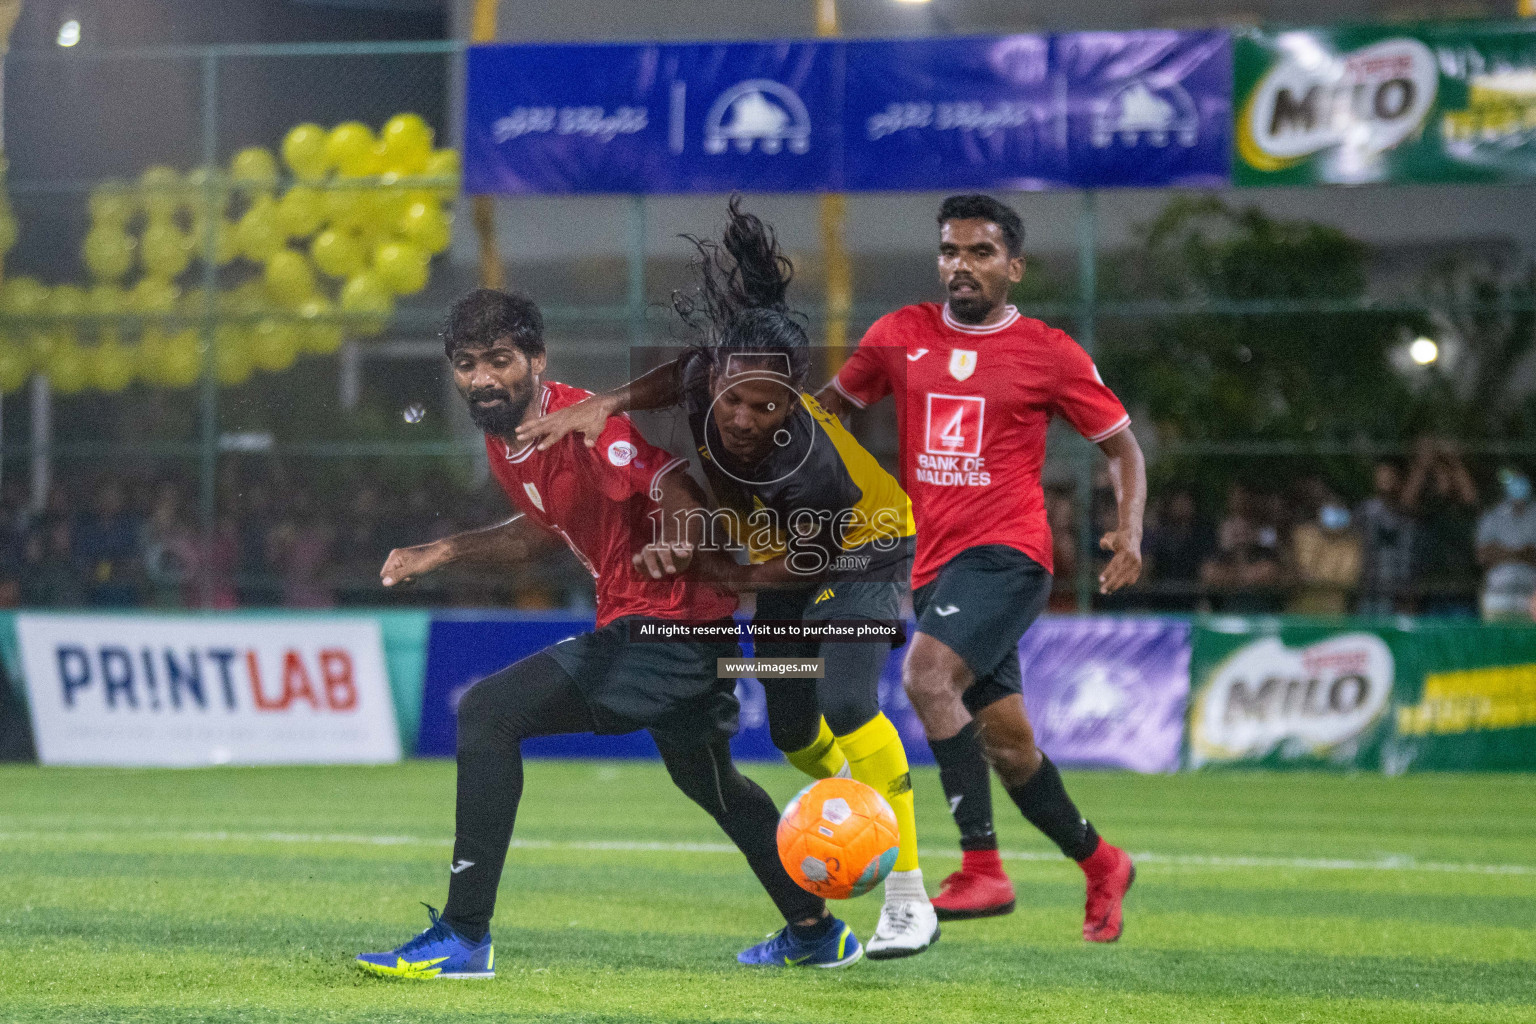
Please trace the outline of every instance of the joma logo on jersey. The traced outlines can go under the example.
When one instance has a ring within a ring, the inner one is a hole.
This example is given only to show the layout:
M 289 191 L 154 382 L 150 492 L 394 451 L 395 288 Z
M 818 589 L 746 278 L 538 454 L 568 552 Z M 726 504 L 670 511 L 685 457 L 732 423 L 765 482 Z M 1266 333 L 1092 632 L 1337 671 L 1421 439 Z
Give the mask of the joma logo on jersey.
M 927 415 L 925 439 L 925 449 L 928 453 L 942 455 L 980 456 L 985 400 L 981 397 L 928 394 L 927 399 Z

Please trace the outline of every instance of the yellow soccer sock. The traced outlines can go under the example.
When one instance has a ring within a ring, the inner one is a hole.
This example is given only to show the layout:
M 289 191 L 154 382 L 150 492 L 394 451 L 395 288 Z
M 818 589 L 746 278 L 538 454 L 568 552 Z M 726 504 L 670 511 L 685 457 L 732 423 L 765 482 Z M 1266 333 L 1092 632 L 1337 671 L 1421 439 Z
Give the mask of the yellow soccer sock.
M 919 867 L 915 821 L 915 808 L 908 761 L 897 730 L 884 714 L 878 714 L 872 720 L 850 733 L 836 739 L 848 759 L 853 778 L 870 786 L 887 799 L 895 813 L 899 829 L 899 852 L 894 867 L 895 872 L 910 871 Z
M 799 770 L 815 779 L 822 779 L 847 774 L 849 761 L 824 718 L 819 721 L 819 734 L 809 745 L 799 750 L 785 753 L 787 760 Z

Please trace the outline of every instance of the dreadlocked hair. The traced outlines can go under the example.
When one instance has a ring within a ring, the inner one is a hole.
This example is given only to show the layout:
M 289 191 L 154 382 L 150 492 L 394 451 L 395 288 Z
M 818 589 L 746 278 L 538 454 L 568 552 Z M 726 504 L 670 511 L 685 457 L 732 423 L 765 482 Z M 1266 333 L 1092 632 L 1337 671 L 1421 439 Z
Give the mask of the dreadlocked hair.
M 685 324 L 701 335 L 693 346 L 693 356 L 705 358 L 717 371 L 725 372 L 732 357 L 743 357 L 781 372 L 786 359 L 790 379 L 798 388 L 810 370 L 810 342 L 798 315 L 788 307 L 785 297 L 794 272 L 792 261 L 780 251 L 774 231 L 758 217 L 740 210 L 741 197 L 733 195 L 729 204 L 729 220 L 720 243 L 684 234 L 698 252 L 691 264 L 698 274 L 698 287 L 691 292 L 674 291 L 671 304 Z

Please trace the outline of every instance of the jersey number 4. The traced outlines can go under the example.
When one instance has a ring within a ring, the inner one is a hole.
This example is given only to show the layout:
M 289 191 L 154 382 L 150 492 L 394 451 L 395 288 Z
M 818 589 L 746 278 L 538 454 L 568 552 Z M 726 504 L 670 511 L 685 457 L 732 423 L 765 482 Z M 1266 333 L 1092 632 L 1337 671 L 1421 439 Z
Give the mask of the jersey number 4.
M 927 394 L 927 413 L 925 450 L 931 454 L 975 457 L 980 455 L 984 415 L 985 399 L 980 397 L 931 394 Z

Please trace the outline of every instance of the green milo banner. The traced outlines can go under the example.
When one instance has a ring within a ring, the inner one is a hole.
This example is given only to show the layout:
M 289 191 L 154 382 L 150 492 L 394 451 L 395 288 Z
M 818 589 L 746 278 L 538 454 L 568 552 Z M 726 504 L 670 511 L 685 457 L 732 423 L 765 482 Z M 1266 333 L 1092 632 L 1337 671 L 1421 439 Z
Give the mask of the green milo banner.
M 1391 26 L 1348 26 L 1322 29 L 1248 30 L 1234 36 L 1235 184 L 1244 186 L 1375 183 L 1504 182 L 1536 179 L 1536 26 L 1524 23 L 1464 22 Z
M 1412 770 L 1536 770 L 1536 628 L 1411 620 L 1315 620 L 1291 618 L 1213 617 L 1197 621 L 1193 631 L 1187 755 L 1189 766 L 1333 767 L 1399 773 Z

